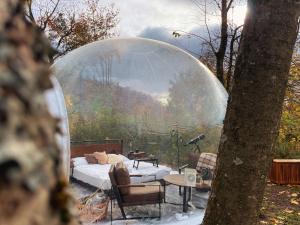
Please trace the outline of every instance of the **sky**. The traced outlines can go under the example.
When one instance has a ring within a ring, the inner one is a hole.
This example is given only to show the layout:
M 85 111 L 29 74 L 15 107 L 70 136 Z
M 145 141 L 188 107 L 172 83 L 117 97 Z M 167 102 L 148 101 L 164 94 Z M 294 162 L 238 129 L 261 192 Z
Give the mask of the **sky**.
M 137 36 L 145 30 L 151 28 L 163 28 L 167 31 L 172 32 L 175 30 L 181 30 L 188 31 L 199 28 L 204 25 L 202 21 L 203 17 L 201 11 L 197 6 L 202 0 L 102 0 L 101 2 L 108 4 L 114 4 L 120 11 L 120 20 L 119 29 L 121 37 Z M 241 4 L 233 9 L 234 21 L 238 24 L 242 24 L 246 10 L 245 5 Z M 215 16 L 209 16 L 209 24 L 216 24 L 219 17 Z M 207 7 L 215 7 L 212 5 Z
M 114 4 L 119 11 L 120 22 L 117 28 L 120 37 L 142 37 L 154 39 L 170 43 L 186 50 L 196 56 L 200 53 L 201 49 L 199 47 L 199 38 L 184 35 L 180 38 L 174 38 L 172 34 L 175 31 L 182 31 L 203 36 L 207 36 L 206 28 L 204 22 L 203 23 L 204 17 L 202 11 L 203 7 L 198 7 L 203 0 L 102 0 L 100 4 Z M 238 25 L 243 24 L 244 19 L 246 12 L 246 5 L 241 0 L 240 3 L 230 10 L 229 19 L 234 21 Z M 209 15 L 207 19 L 210 29 L 217 31 L 219 30 L 218 24 L 220 16 L 216 15 Z M 209 10 L 215 14 L 216 14 L 215 5 L 208 5 Z
M 120 37 L 140 37 L 149 38 L 166 42 L 172 44 L 185 50 L 196 56 L 200 55 L 201 50 L 199 38 L 189 35 L 184 35 L 179 38 L 176 38 L 171 34 L 175 31 L 182 31 L 199 35 L 207 39 L 207 31 L 204 21 L 203 6 L 201 6 L 205 0 L 99 0 L 100 4 L 104 6 L 114 4 L 115 8 L 119 10 L 119 15 L 120 21 L 116 30 Z M 229 15 L 229 21 L 234 21 L 235 24 L 239 25 L 243 24 L 244 19 L 246 12 L 245 0 L 235 0 L 236 3 L 233 9 L 230 10 Z M 212 0 L 208 0 L 206 1 L 211 3 L 207 5 L 209 13 L 207 17 L 207 22 L 209 27 L 212 32 L 218 32 L 220 28 L 218 25 L 220 17 L 218 14 L 218 10 L 215 4 L 211 4 Z M 85 0 L 60 0 L 65 3 L 69 3 L 77 6 Z M 36 0 L 39 1 L 46 1 L 44 0 Z

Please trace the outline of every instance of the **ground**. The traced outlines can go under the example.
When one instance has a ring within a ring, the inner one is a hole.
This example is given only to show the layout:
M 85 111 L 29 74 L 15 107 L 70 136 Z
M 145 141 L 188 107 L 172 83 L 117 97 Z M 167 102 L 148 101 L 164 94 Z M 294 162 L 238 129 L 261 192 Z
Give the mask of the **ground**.
M 266 187 L 264 199 L 260 217 L 260 223 L 268 225 L 300 225 L 300 185 L 276 185 L 269 182 Z M 206 206 L 208 198 L 208 193 L 202 192 L 203 193 L 193 190 L 193 204 L 199 208 L 194 209 L 190 208 L 189 213 L 183 215 L 181 206 L 178 206 L 167 204 L 162 205 L 162 220 L 125 221 L 114 221 L 113 225 L 132 224 L 166 224 L 187 225 L 185 224 L 193 225 L 200 224 L 204 215 L 204 209 Z M 157 207 L 153 206 L 146 207 L 133 207 L 126 212 L 131 215 L 145 215 L 150 214 L 152 215 L 157 214 Z M 89 187 L 73 181 L 72 186 L 76 197 L 79 198 L 87 195 L 93 192 Z M 167 201 L 172 202 L 181 203 L 181 198 L 178 194 L 178 187 L 171 185 L 167 187 Z M 116 218 L 121 216 L 120 211 L 115 203 L 113 206 L 113 216 Z M 111 224 L 109 220 L 111 216 L 108 216 L 106 220 L 98 223 L 95 225 L 106 225 Z
M 300 225 L 300 186 L 294 185 L 277 185 L 270 183 L 268 183 L 265 190 L 263 205 L 261 210 L 260 221 L 261 224 L 274 225 Z
M 161 225 L 169 224 L 176 225 L 195 225 L 200 224 L 203 219 L 204 214 L 209 195 L 209 192 L 200 192 L 193 189 L 192 196 L 192 201 L 194 208 L 190 207 L 188 213 L 182 213 L 182 205 L 168 204 L 170 203 L 174 203 L 178 204 L 182 203 L 182 199 L 178 192 L 178 187 L 173 185 L 168 185 L 166 188 L 166 200 L 168 203 L 162 204 L 162 216 L 161 220 L 155 219 L 133 220 L 121 221 L 123 220 L 114 220 L 121 217 L 121 213 L 115 201 L 112 208 L 114 221 L 112 224 L 110 221 L 110 204 L 109 206 L 107 219 L 92 225 L 107 225 L 111 224 L 116 225 L 130 224 L 139 225 L 148 225 L 152 224 Z M 158 216 L 158 205 L 146 205 L 148 206 L 127 207 L 126 212 L 127 216 Z M 72 182 L 73 191 L 75 192 L 75 197 L 79 198 L 93 193 L 94 190 L 92 190 L 87 186 L 77 182 Z M 87 223 L 83 225 L 88 225 Z

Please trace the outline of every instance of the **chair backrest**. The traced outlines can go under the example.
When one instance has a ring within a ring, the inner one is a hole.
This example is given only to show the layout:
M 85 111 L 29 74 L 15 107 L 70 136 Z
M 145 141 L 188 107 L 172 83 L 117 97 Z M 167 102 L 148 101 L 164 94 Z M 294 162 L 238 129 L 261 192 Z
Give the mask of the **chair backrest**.
M 115 174 L 114 169 L 115 171 L 115 165 L 111 165 L 109 172 L 109 175 L 112 187 L 115 186 L 117 186 L 117 183 L 115 178 Z
M 123 199 L 118 187 L 117 186 L 117 182 L 115 176 L 115 165 L 111 165 L 109 172 L 109 177 L 111 182 L 112 190 L 116 198 L 119 205 L 121 205 L 123 201 Z
M 197 164 L 196 170 L 199 171 L 203 168 L 209 168 L 211 170 L 215 170 L 216 164 L 217 154 L 211 153 L 201 153 Z

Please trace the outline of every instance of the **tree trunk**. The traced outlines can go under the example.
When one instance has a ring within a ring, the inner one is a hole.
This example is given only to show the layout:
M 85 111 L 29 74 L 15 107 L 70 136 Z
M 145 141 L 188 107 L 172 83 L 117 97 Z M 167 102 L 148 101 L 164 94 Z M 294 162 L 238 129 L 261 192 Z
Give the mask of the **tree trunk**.
M 223 66 L 224 60 L 224 54 L 222 58 L 222 55 L 221 57 L 218 51 L 216 54 L 216 73 L 217 77 L 221 83 L 222 83 L 225 88 L 226 86 L 226 85 L 224 81 L 224 64 Z
M 227 47 L 228 35 L 228 20 L 227 18 L 228 14 L 227 1 L 229 0 L 222 0 L 221 3 L 221 35 L 219 48 L 217 53 L 216 54 L 216 73 L 217 77 L 221 83 L 225 86 L 226 86 L 224 76 L 224 60 L 226 52 Z
M 246 19 L 238 58 L 234 75 L 234 82 L 229 102 L 219 149 L 216 174 L 211 195 L 206 212 L 203 225 L 252 225 L 257 223 L 265 185 L 269 170 L 273 148 L 277 136 L 279 123 L 293 49 L 297 34 L 297 21 L 299 14 L 299 3 L 295 0 L 248 0 L 248 14 Z
M 49 67 L 47 63 L 47 52 L 49 47 L 40 33 L 24 19 L 22 1 L 7 0 L 0 2 L 0 224 L 11 225 L 32 225 L 77 224 L 69 208 L 74 203 L 68 192 L 67 183 L 63 175 L 58 147 L 56 143 L 55 136 L 58 121 L 49 114 L 44 101 L 44 91 L 51 87 Z

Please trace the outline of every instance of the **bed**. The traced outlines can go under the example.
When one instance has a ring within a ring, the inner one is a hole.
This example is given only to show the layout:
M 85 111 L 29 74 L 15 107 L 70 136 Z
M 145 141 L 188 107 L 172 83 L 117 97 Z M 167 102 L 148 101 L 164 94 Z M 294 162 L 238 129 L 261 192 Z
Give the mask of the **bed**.
M 95 187 L 100 188 L 103 190 L 109 190 L 111 187 L 111 185 L 108 173 L 111 166 L 111 164 L 99 165 L 101 164 L 88 164 L 85 159 L 84 154 L 88 154 L 92 153 L 96 151 L 105 151 L 109 154 L 117 154 L 122 155 L 123 162 L 127 167 L 131 175 L 139 175 L 141 176 L 131 178 L 131 183 L 137 183 L 163 179 L 163 177 L 171 173 L 171 168 L 161 165 L 157 167 L 151 163 L 145 162 L 140 162 L 138 169 L 134 168 L 133 167 L 134 160 L 130 160 L 123 155 L 123 142 L 121 141 L 118 143 L 85 144 L 73 145 L 71 148 L 71 155 L 73 163 L 73 167 L 71 172 L 71 176 L 75 179 Z

